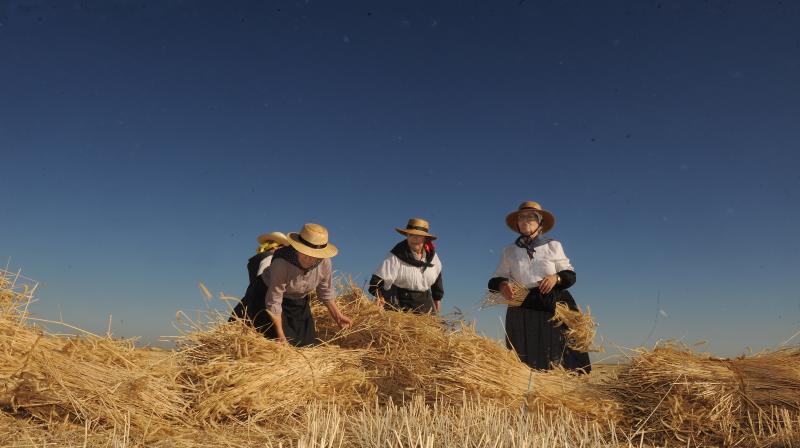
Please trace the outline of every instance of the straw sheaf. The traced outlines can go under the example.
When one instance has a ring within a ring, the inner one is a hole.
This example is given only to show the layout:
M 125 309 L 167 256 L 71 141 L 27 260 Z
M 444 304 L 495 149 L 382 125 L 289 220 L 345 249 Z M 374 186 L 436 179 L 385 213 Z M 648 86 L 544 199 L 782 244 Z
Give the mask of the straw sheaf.
M 473 327 L 461 324 L 452 330 L 437 316 L 383 310 L 368 300 L 360 289 L 351 285 L 338 301 L 338 305 L 343 312 L 353 318 L 354 326 L 347 330 L 340 332 L 323 307 L 314 307 L 320 337 L 329 343 L 350 349 L 368 348 L 372 351 L 365 359 L 378 387 L 379 396 L 384 400 L 401 400 L 416 395 L 424 396 L 429 402 L 445 399 L 460 401 L 464 396 L 508 407 L 518 407 L 526 402 L 548 404 L 551 408 L 561 406 L 585 415 L 602 416 L 613 410 L 614 406 L 598 392 L 590 394 L 600 401 L 587 401 L 587 383 L 581 377 L 561 371 L 546 373 L 533 371 L 520 361 L 515 352 L 507 349 L 499 342 L 478 335 Z M 566 395 L 568 389 L 572 394 Z
M 337 347 L 319 346 L 299 349 L 267 339 L 242 321 L 236 321 L 217 325 L 207 330 L 191 333 L 180 340 L 180 360 L 184 368 L 182 380 L 190 391 L 194 418 L 199 422 L 216 426 L 232 421 L 259 423 L 296 418 L 308 404 L 317 401 L 335 402 L 344 407 L 370 401 L 374 395 L 375 388 L 368 380 L 362 367 L 365 350 L 343 350 Z
M 582 352 L 600 352 L 605 351 L 603 347 L 594 346 L 597 325 L 594 321 L 591 315 L 591 310 L 589 306 L 586 307 L 586 313 L 582 312 L 580 308 L 577 310 L 571 310 L 563 301 L 556 304 L 554 316 L 551 320 L 557 324 L 564 327 L 564 335 L 567 340 L 567 346 L 574 350 Z
M 729 360 L 695 354 L 686 348 L 668 344 L 651 352 L 642 352 L 618 372 L 616 379 L 602 386 L 623 405 L 626 426 L 647 434 L 651 439 L 662 443 L 675 438 L 685 444 L 722 445 L 741 444 L 755 446 L 781 433 L 785 425 L 793 425 L 800 411 L 800 349 L 785 349 L 748 358 Z
M 512 298 L 508 299 L 500 292 L 491 290 L 487 292 L 482 300 L 481 305 L 483 307 L 488 307 L 498 305 L 505 305 L 513 307 L 521 306 L 529 292 L 528 288 L 514 279 L 509 279 L 508 282 L 512 292 Z
M 131 349 L 108 340 L 67 340 L 18 328 L 10 329 L 7 321 L 0 321 L 3 336 L 0 344 L 0 404 L 16 412 L 20 410 L 43 421 L 59 420 L 109 428 L 128 424 L 152 436 L 174 425 L 187 424 L 183 414 L 187 406 L 175 377 L 168 369 L 148 366 L 125 360 Z

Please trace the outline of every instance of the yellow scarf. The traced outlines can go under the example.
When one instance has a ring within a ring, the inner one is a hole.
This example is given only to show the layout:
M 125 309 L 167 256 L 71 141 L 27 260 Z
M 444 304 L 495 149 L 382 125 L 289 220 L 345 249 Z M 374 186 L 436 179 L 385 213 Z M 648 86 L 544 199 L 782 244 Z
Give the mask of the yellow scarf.
M 268 241 L 263 244 L 260 245 L 257 249 L 257 254 L 261 254 L 261 253 L 275 249 L 281 246 L 281 244 L 277 242 L 273 241 Z

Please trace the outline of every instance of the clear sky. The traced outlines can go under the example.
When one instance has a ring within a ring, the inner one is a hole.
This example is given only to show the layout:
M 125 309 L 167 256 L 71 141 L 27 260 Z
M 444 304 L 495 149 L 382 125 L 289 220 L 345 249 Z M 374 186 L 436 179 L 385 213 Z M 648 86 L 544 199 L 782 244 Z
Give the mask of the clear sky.
M 502 220 L 524 200 L 536 200 L 558 217 L 552 237 L 561 240 L 577 271 L 576 300 L 591 307 L 607 345 L 633 347 L 660 339 L 707 340 L 706 349 L 726 356 L 778 345 L 800 330 L 800 210 L 800 3 L 791 1 L 400 1 L 396 2 L 264 1 L 5 1 L 0 3 L 0 259 L 43 283 L 33 312 L 103 333 L 111 313 L 115 334 L 151 341 L 171 333 L 176 311 L 204 308 L 198 280 L 216 294 L 243 295 L 247 279 L 245 264 L 261 231 L 295 231 L 306 221 L 326 225 L 340 250 L 333 266 L 363 282 L 400 237 L 393 229 L 416 215 L 430 220 L 444 265 L 445 308 L 459 307 L 489 336 L 498 337 L 503 308 L 476 309 L 503 247 L 515 239 Z

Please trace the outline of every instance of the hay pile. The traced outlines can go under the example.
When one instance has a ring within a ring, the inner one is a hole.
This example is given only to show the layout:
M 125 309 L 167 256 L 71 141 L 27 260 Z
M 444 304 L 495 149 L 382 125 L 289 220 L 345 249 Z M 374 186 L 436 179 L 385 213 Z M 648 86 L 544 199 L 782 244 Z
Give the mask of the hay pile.
M 696 354 L 684 347 L 669 345 L 647 352 L 642 352 L 627 365 L 620 369 L 616 377 L 602 385 L 622 406 L 625 426 L 655 442 L 664 443 L 676 439 L 685 445 L 735 445 L 754 446 L 785 435 L 788 429 L 796 432 L 800 407 L 800 349 L 787 349 L 731 360 Z
M 132 426 L 148 436 L 170 431 L 172 425 L 185 425 L 184 413 L 187 407 L 174 371 L 158 362 L 151 362 L 149 356 L 135 349 L 132 341 L 121 341 L 89 335 L 80 338 L 55 336 L 28 324 L 26 312 L 30 298 L 27 289 L 19 291 L 12 288 L 6 276 L 4 286 L 0 292 L 0 405 L 14 413 L 22 412 L 43 421 L 60 421 L 107 428 Z
M 497 402 L 517 406 L 523 402 L 531 372 L 513 353 L 500 346 L 498 342 L 478 337 L 470 327 L 462 326 L 455 331 L 448 331 L 443 321 L 435 315 L 419 315 L 403 312 L 385 311 L 366 298 L 359 288 L 351 288 L 337 300 L 339 308 L 353 319 L 353 326 L 341 332 L 322 306 L 314 307 L 320 339 L 347 349 L 371 349 L 364 366 L 373 372 L 380 396 L 397 402 L 420 394 L 432 403 L 442 396 L 460 400 L 463 394 L 478 395 Z
M 616 412 L 614 403 L 604 397 L 603 391 L 592 389 L 587 379 L 562 370 L 537 373 L 521 362 L 515 352 L 506 349 L 500 342 L 478 335 L 473 327 L 461 324 L 451 331 L 438 316 L 389 311 L 385 311 L 366 298 L 362 290 L 352 285 L 338 299 L 338 307 L 353 320 L 353 327 L 341 332 L 322 306 L 314 306 L 314 312 L 320 338 L 327 343 L 350 349 L 370 349 L 365 358 L 365 367 L 372 373 L 380 398 L 397 402 L 418 395 L 424 396 L 429 403 L 444 399 L 459 401 L 464 397 L 481 400 L 505 407 L 518 408 L 526 402 L 546 406 L 551 409 L 565 408 L 582 415 L 605 419 L 612 418 Z
M 367 350 L 345 350 L 330 346 L 319 346 L 297 349 L 287 344 L 269 340 L 242 321 L 236 321 L 217 324 L 205 330 L 199 329 L 179 339 L 178 361 L 183 369 L 181 380 L 191 401 L 193 419 L 203 425 L 219 426 L 234 421 L 252 424 L 287 422 L 304 413 L 306 407 L 315 402 L 335 403 L 344 409 L 373 400 L 376 391 L 362 367 Z

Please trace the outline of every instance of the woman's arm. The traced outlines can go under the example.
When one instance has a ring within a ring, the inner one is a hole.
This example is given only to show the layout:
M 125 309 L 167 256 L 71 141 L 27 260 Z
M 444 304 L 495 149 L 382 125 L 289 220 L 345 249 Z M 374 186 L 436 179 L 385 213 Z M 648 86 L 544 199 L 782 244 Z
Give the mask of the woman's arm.
M 350 326 L 351 320 L 339 310 L 335 300 L 335 292 L 332 279 L 332 264 L 328 258 L 322 262 L 317 269 L 321 269 L 320 274 L 320 278 L 316 288 L 317 296 L 324 303 L 332 317 L 339 327 L 343 329 Z
M 282 325 L 282 314 L 274 314 L 268 310 L 267 313 L 272 321 L 274 327 L 276 331 L 277 339 L 280 342 L 287 342 L 287 341 Z
M 370 279 L 368 287 L 368 292 L 375 297 L 378 298 L 380 294 L 380 290 L 383 288 L 384 281 L 379 275 L 373 274 Z
M 390 289 L 396 279 L 399 266 L 398 260 L 391 252 L 388 257 L 380 264 L 371 278 L 368 290 L 376 299 L 376 303 L 382 307 L 384 300 L 382 291 Z
M 282 325 L 282 302 L 288 280 L 288 274 L 286 262 L 282 260 L 277 260 L 263 275 L 265 282 L 268 286 L 265 296 L 265 308 L 267 313 L 272 321 L 275 328 L 278 340 L 283 342 L 287 341 L 285 335 Z
M 444 291 L 442 273 L 440 272 L 435 281 L 431 287 L 431 291 L 433 300 L 437 302 L 442 300 L 444 295 Z
M 381 281 L 381 286 L 387 290 L 391 288 L 394 283 L 398 273 L 399 267 L 399 260 L 393 254 L 389 254 L 378 267 L 374 273 L 373 278 L 378 277 Z
M 335 300 L 329 300 L 323 302 L 327 308 L 330 314 L 334 320 L 341 329 L 349 328 L 353 321 L 339 310 Z
M 558 290 L 562 290 L 567 289 L 572 286 L 576 283 L 576 273 L 571 270 L 562 270 L 556 274 L 560 280 L 557 285 Z
M 566 255 L 560 242 L 554 240 L 549 243 L 549 247 L 552 252 L 552 256 L 551 260 L 554 264 L 556 274 L 550 275 L 542 279 L 539 283 L 539 289 L 542 293 L 546 294 L 554 290 L 564 290 L 574 285 L 576 278 L 574 269 Z
M 489 281 L 487 286 L 490 291 L 500 291 L 507 300 L 511 300 L 513 296 L 513 292 L 507 280 L 511 277 L 510 262 L 506 255 L 506 250 L 503 250 L 500 261 L 497 266 L 492 278 Z

